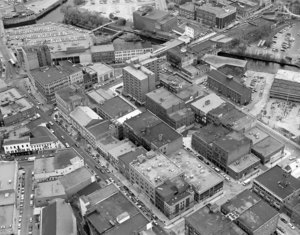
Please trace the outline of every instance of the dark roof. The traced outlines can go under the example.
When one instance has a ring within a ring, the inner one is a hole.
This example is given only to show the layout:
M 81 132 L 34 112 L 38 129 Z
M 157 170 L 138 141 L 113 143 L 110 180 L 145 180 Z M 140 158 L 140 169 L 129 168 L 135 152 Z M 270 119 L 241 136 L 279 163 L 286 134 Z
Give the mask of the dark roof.
M 73 149 L 75 148 L 66 148 L 68 149 L 64 149 L 57 151 L 56 155 L 55 153 L 53 164 L 54 164 L 54 169 L 61 169 L 66 167 L 70 165 L 70 160 L 77 156 L 81 158 L 81 156 Z
M 134 231 L 138 231 L 146 225 L 149 222 L 130 201 L 120 192 L 114 194 L 110 197 L 103 200 L 96 205 L 96 210 L 86 216 L 89 221 L 97 231 L 98 233 L 103 234 L 101 233 L 112 235 L 130 235 L 134 234 Z M 116 220 L 118 216 L 124 213 L 125 212 L 129 213 L 130 218 L 124 222 L 120 224 Z M 110 222 L 115 220 L 114 224 Z
M 141 49 L 152 48 L 152 46 L 151 42 L 147 41 L 143 41 L 131 42 L 128 41 L 128 42 L 121 39 L 117 39 L 113 41 L 113 43 L 115 51 L 119 51 L 132 50 Z
M 128 165 L 133 161 L 137 159 L 137 157 L 141 155 L 146 153 L 148 151 L 141 146 L 139 147 L 138 147 L 133 151 L 127 153 L 123 155 L 119 156 L 119 161 L 122 161 L 126 166 L 130 166 Z
M 144 138 L 145 139 L 149 142 L 153 144 L 157 147 L 159 148 L 164 145 L 168 143 L 170 143 L 177 139 L 182 137 L 182 135 L 180 134 L 175 130 L 163 122 L 160 123 L 150 128 L 149 134 L 145 133 Z M 162 135 L 162 140 L 159 140 L 159 135 Z
M 220 122 L 225 126 L 234 126 L 235 123 L 242 118 L 246 117 L 247 115 L 241 111 L 235 108 L 232 109 L 223 115 L 218 118 L 220 118 Z
M 299 96 L 300 90 L 300 84 L 296 82 L 287 80 L 277 79 L 275 78 L 273 83 L 272 84 L 270 92 L 272 93 L 276 93 L 287 94 L 292 97 L 296 96 L 297 97 Z
M 233 131 L 225 136 L 218 139 L 214 141 L 214 144 L 218 146 L 224 150 L 228 152 L 230 152 L 234 151 L 240 146 L 249 145 L 249 150 L 250 152 L 250 147 L 252 140 L 247 137 L 243 134 L 238 132 Z M 247 152 L 245 154 L 249 152 L 247 150 Z
M 201 43 L 194 45 L 190 47 L 192 51 L 194 51 L 196 53 L 206 53 L 203 51 L 211 49 L 215 43 L 208 40 L 209 41 L 205 41 Z
M 208 77 L 209 77 L 218 82 L 231 89 L 232 90 L 241 94 L 247 93 L 251 94 L 251 89 L 247 87 L 235 78 L 229 79 L 228 76 L 217 70 L 212 70 L 207 73 Z
M 201 128 L 197 131 L 193 133 L 193 137 L 194 136 L 200 139 L 204 142 L 208 144 L 209 144 L 218 139 L 226 135 L 230 132 L 229 130 L 222 126 L 218 126 L 213 124 L 211 124 Z
M 278 141 L 274 138 L 270 136 L 269 136 L 257 143 L 252 147 L 253 150 L 258 153 L 265 157 L 272 155 L 284 148 L 284 144 Z
M 80 88 L 74 85 L 70 85 L 72 86 L 68 86 L 57 91 L 56 92 L 56 93 L 64 102 L 69 103 L 72 101 L 76 100 L 80 100 L 85 98 L 85 95 L 78 89 Z
M 209 115 L 220 118 L 224 117 L 222 116 L 229 112 L 236 107 L 233 104 L 226 102 L 222 104 L 216 108 L 209 111 L 208 114 Z
M 97 138 L 110 131 L 109 128 L 109 127 L 111 123 L 111 121 L 109 120 L 105 120 L 98 123 L 97 123 L 93 125 L 89 125 L 87 128 L 87 130 Z
M 41 230 L 42 228 L 41 234 L 44 235 L 56 235 L 56 225 L 57 217 L 56 206 L 56 202 L 52 203 L 51 202 L 48 206 L 43 208 L 42 213 L 42 222 Z
M 211 213 L 208 208 L 208 207 L 205 206 L 192 214 L 186 217 L 186 223 L 192 226 L 199 234 L 212 235 L 218 234 L 227 235 L 245 235 L 247 234 L 236 225 L 227 218 L 221 213 L 219 211 L 215 213 Z
M 134 132 L 139 133 L 147 126 L 151 127 L 163 121 L 150 112 L 148 111 L 146 111 L 132 118 L 125 121 L 126 124 L 133 129 Z
M 243 227 L 246 227 L 248 231 L 252 231 L 253 232 L 255 231 L 274 217 L 279 216 L 279 214 L 275 209 L 265 202 L 266 201 L 261 200 L 261 201 L 254 205 L 250 208 L 240 215 L 238 219 L 239 223 L 243 225 Z
M 281 182 L 283 178 L 284 170 L 279 166 L 277 165 L 260 175 L 254 179 L 254 182 L 258 182 L 260 184 L 269 191 L 276 195 L 279 199 L 284 199 L 291 195 L 295 191 L 300 189 L 300 180 L 297 179 L 290 175 L 288 180 L 288 184 L 285 186 L 278 182 Z
M 229 200 L 224 204 L 221 207 L 223 212 L 228 213 L 236 212 L 237 213 L 240 215 L 241 214 L 248 209 L 260 201 L 261 201 L 260 197 L 259 197 L 248 189 L 246 189 L 237 195 L 233 198 Z
M 32 143 L 36 143 L 44 141 L 44 142 L 51 141 L 57 141 L 57 140 L 56 136 L 51 133 L 47 127 L 43 126 L 38 126 L 36 127 L 31 129 L 31 132 L 34 137 L 35 138 L 31 138 L 30 142 Z M 39 142 L 39 138 L 43 138 L 40 140 Z M 35 139 L 37 140 L 32 140 Z
M 89 185 L 82 189 L 78 192 L 77 191 L 77 195 L 80 197 L 81 196 L 85 196 L 89 195 L 98 190 L 101 189 L 100 185 L 96 182 L 94 182 L 90 184 Z
M 133 111 L 134 111 L 134 107 L 129 104 L 124 100 L 118 96 L 117 96 L 105 101 L 101 106 L 100 104 L 99 109 L 103 110 L 104 114 L 105 113 L 112 118 L 119 118 Z

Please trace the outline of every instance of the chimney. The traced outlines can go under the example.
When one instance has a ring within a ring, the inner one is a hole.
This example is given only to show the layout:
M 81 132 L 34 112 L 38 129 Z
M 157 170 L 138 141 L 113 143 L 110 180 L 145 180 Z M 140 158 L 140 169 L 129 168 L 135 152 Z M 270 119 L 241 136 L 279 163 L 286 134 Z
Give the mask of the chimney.
M 161 141 L 162 141 L 163 137 L 163 134 L 159 134 L 158 136 L 158 140 Z

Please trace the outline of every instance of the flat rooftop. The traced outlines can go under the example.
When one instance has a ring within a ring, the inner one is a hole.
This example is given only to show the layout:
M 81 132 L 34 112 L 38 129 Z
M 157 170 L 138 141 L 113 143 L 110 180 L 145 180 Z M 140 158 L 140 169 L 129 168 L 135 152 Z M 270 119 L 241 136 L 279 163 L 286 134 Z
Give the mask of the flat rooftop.
M 122 98 L 118 96 L 116 96 L 106 101 L 105 100 L 103 104 L 99 106 L 99 110 L 100 109 L 105 113 L 112 118 L 117 119 L 135 110 L 135 108 Z
M 228 134 L 230 131 L 224 127 L 223 126 L 219 126 L 212 124 L 211 124 L 201 128 L 197 131 L 192 134 L 196 136 L 196 137 L 200 139 L 206 143 L 209 144 Z
M 276 165 L 262 174 L 255 178 L 254 181 L 261 185 L 270 192 L 275 195 L 282 200 L 293 194 L 293 192 L 300 189 L 300 180 L 295 178 L 291 175 L 288 179 L 288 183 L 286 186 L 278 182 L 282 182 L 283 178 L 284 171 L 280 166 Z
M 154 102 L 159 105 L 164 109 L 167 110 L 174 106 L 181 104 L 183 101 L 175 95 L 169 91 L 162 87 L 161 88 L 154 90 L 153 91 L 146 94 L 146 97 L 150 99 Z
M 88 49 L 93 43 L 91 37 L 88 30 L 81 29 L 73 26 L 60 23 L 48 22 L 25 26 L 7 29 L 5 31 L 7 36 L 7 40 L 12 43 L 16 46 L 20 46 L 27 45 L 25 46 L 35 45 L 39 45 L 46 44 L 51 47 L 50 53 L 53 53 L 62 51 L 66 51 L 74 48 L 83 48 Z
M 7 228 L 6 229 L 2 229 L 0 230 L 0 234 L 5 234 L 3 235 L 10 234 L 14 234 L 11 228 L 10 230 L 9 227 L 11 224 L 13 227 L 14 223 L 14 206 L 13 204 L 11 205 L 0 206 L 0 226 L 4 226 L 3 225 Z
M 57 96 L 58 96 L 67 103 L 69 103 L 76 100 L 84 99 L 85 97 L 83 91 L 79 90 L 80 88 L 78 86 L 72 85 L 61 89 L 55 92 Z
M 151 42 L 147 41 L 135 41 L 137 42 L 131 41 L 126 41 L 120 38 L 119 38 L 115 40 L 114 39 L 113 43 L 115 51 L 115 52 L 122 51 L 132 50 L 141 49 L 147 49 L 152 48 L 152 46 Z
M 66 191 L 70 188 L 72 188 L 78 186 L 84 182 L 90 180 L 93 175 L 86 167 L 82 167 L 78 169 L 65 175 L 59 178 L 60 183 L 61 183 Z
M 250 230 L 248 231 L 255 231 L 274 217 L 276 216 L 280 217 L 277 211 L 263 200 L 261 200 L 261 201 L 254 205 L 239 216 L 238 221 L 244 226 Z
M 223 178 L 222 178 L 209 168 L 205 167 L 207 166 L 201 162 L 189 152 L 184 149 L 181 149 L 169 155 L 168 154 L 168 158 L 184 172 L 185 177 L 185 181 L 194 187 L 194 190 L 198 192 L 199 194 L 206 191 L 215 186 L 223 181 Z
M 152 19 L 155 20 L 161 20 L 169 15 L 169 13 L 165 11 L 159 10 L 149 6 L 143 6 L 145 7 L 140 7 L 136 12 L 135 10 L 134 14 L 138 14 L 146 18 Z
M 214 93 L 212 93 L 192 103 L 191 106 L 192 108 L 200 111 L 205 115 L 210 111 L 218 107 L 222 104 L 226 102 L 220 97 Z
M 216 69 L 221 67 L 225 65 L 229 65 L 242 68 L 246 68 L 247 62 L 246 60 L 242 60 L 233 58 L 226 57 L 215 55 L 210 54 L 206 54 L 201 58 L 202 60 L 216 68 Z
M 72 165 L 73 161 L 78 161 L 82 160 L 82 157 L 72 148 L 68 148 L 66 149 L 58 150 L 54 157 L 43 158 L 39 158 L 34 161 L 34 173 L 37 174 L 49 173 L 53 172 L 58 169 L 62 169 L 68 167 L 66 166 Z
M 87 127 L 95 124 L 101 122 L 102 119 L 97 113 L 87 106 L 78 106 L 70 113 L 70 117 L 83 127 Z
M 91 48 L 90 48 L 92 53 L 101 52 L 114 52 L 114 47 L 112 43 L 111 44 L 99 45 L 91 46 Z
M 267 156 L 272 155 L 276 153 L 285 147 L 285 145 L 274 138 L 270 136 L 269 136 L 252 146 L 252 149 L 263 156 Z
M 191 98 L 192 97 L 196 97 L 200 98 L 204 97 L 208 95 L 208 93 L 203 90 L 197 85 L 191 85 L 187 87 L 186 88 L 181 90 L 176 93 L 176 96 L 180 98 L 182 100 L 189 102 L 189 101 Z
M 0 178 L 0 193 L 5 192 L 14 191 L 16 186 L 16 180 L 18 168 L 17 167 L 17 163 L 13 161 L 1 161 L 0 164 L 0 173 L 1 171 Z
M 235 107 L 233 104 L 226 102 L 223 103 L 217 107 L 213 109 L 208 112 L 209 114 L 210 115 L 216 117 L 220 119 L 226 114 L 232 110 L 236 108 Z
M 220 138 L 214 141 L 214 144 L 220 147 L 224 150 L 229 152 L 234 151 L 235 151 L 237 147 L 242 145 L 249 144 L 250 147 L 250 144 L 251 140 L 246 137 L 241 133 L 233 131 L 233 132 L 228 133 L 227 135 Z
M 229 7 L 227 4 L 226 8 L 221 7 L 217 6 L 213 6 L 213 5 L 208 3 L 198 7 L 198 8 L 204 11 L 212 13 L 216 15 L 216 17 L 223 18 L 228 16 L 236 12 L 236 8 L 233 7 L 229 5 Z
M 110 196 L 109 196 L 97 204 L 94 211 L 87 215 L 87 218 L 99 234 L 109 234 L 113 235 L 122 234 L 134 234 L 137 230 L 146 226 L 149 222 L 129 200 L 128 200 L 120 191 Z M 116 221 L 112 224 L 111 221 Z
M 58 179 L 54 181 L 50 181 L 38 183 L 36 188 L 35 191 L 35 197 L 38 198 L 58 197 L 66 195 L 65 194 L 65 190 L 63 186 Z
M 164 155 L 158 152 L 155 152 L 151 151 L 143 155 L 139 156 L 137 160 L 131 163 L 131 166 L 145 178 L 153 187 L 157 187 L 168 179 L 171 179 L 183 173 L 183 171 L 176 165 L 171 161 Z
M 28 101 L 28 100 L 21 95 L 18 91 L 17 89 L 13 88 L 0 92 L 0 111 L 2 115 L 6 118 L 10 115 L 14 115 L 18 113 L 19 112 L 23 112 L 33 107 Z
M 186 223 L 190 225 L 199 233 L 207 235 L 213 235 L 217 234 L 228 235 L 246 235 L 246 233 L 222 214 L 221 212 L 211 213 L 207 206 L 204 206 L 204 207 L 198 210 L 192 214 L 187 216 L 186 219 Z
M 88 126 L 87 129 L 95 138 L 96 140 L 100 135 L 101 137 L 104 133 L 109 132 L 110 132 L 110 130 L 109 128 L 111 124 L 111 121 L 109 120 L 104 120 L 100 122 L 98 122 L 96 123 Z
M 112 135 L 109 131 L 108 133 L 104 134 L 101 138 L 96 141 L 96 145 L 100 147 L 102 149 L 106 151 L 108 151 L 118 146 L 123 142 L 119 140 L 113 136 Z
M 113 68 L 105 64 L 101 63 L 93 63 L 93 65 L 87 66 L 97 72 L 98 76 L 103 74 L 107 74 L 108 73 L 113 72 Z
M 181 76 L 177 74 L 173 74 L 169 76 L 163 76 L 159 79 L 163 82 L 167 84 L 172 87 L 172 88 L 178 90 L 176 89 L 181 90 L 187 87 L 192 85 L 191 83 L 186 80 Z
M 134 145 L 131 141 L 127 141 L 122 143 L 121 143 L 117 146 L 108 151 L 109 155 L 114 158 L 114 159 L 118 161 L 119 160 L 119 156 L 121 156 L 127 153 L 135 150 L 136 149 L 136 145 Z
M 223 115 L 220 116 L 220 120 L 222 124 L 226 126 L 230 126 L 232 127 L 237 125 L 241 119 L 242 119 L 248 116 L 243 112 L 235 108 L 233 109 L 232 109 Z
M 247 137 L 252 140 L 253 144 L 254 145 L 259 142 L 268 137 L 269 135 L 263 131 L 259 128 L 258 127 L 254 127 L 244 133 L 246 137 Z
M 137 157 L 143 154 L 146 154 L 147 150 L 145 149 L 141 146 L 137 147 L 133 150 L 120 156 L 119 158 L 119 162 L 120 161 L 126 165 L 128 167 L 129 165 L 132 161 L 137 159 Z
M 246 189 L 231 199 L 229 199 L 226 203 L 221 206 L 222 210 L 223 210 L 227 213 L 235 212 L 236 213 L 239 215 L 241 214 L 250 208 L 257 203 L 262 200 L 261 198 L 254 193 L 248 189 Z
M 100 88 L 96 90 L 93 90 L 87 93 L 87 96 L 95 102 L 97 103 L 95 104 L 99 104 L 114 97 L 111 93 L 107 91 Z
M 254 164 L 259 164 L 260 160 L 259 158 L 252 154 L 249 154 L 245 155 L 238 160 L 230 164 L 229 167 L 231 169 L 235 172 L 238 173 L 243 171 L 251 166 L 256 165 Z
M 279 69 L 276 74 L 274 78 L 275 81 L 277 79 L 289 81 L 291 82 L 300 83 L 300 72 L 298 72 L 287 70 Z
M 138 70 L 138 67 L 126 66 L 127 67 L 123 68 L 123 73 L 124 75 L 124 71 L 125 71 L 132 76 L 141 81 L 147 79 L 148 79 L 148 74 L 153 75 L 154 75 L 154 73 L 150 71 L 150 70 L 143 66 L 140 66 Z

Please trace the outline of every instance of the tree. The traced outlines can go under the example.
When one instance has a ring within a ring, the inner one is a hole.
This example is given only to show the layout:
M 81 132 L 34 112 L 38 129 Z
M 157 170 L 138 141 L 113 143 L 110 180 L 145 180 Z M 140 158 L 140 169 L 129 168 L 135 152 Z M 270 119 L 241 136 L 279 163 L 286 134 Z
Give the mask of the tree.
M 122 26 L 126 25 L 126 19 L 119 17 L 118 21 L 117 22 L 118 25 Z
M 85 0 L 74 0 L 74 5 L 80 5 L 85 3 Z

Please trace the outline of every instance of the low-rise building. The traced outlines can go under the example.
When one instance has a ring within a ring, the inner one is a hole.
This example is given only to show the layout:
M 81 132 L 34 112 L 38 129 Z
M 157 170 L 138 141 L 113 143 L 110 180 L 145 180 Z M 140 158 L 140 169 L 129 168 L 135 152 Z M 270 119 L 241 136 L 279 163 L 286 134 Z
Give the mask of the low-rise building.
M 114 69 L 110 66 L 106 64 L 100 63 L 95 63 L 92 65 L 86 66 L 89 68 L 93 70 L 97 73 L 97 83 L 104 83 L 110 81 L 112 81 L 115 77 L 114 73 Z
M 31 74 L 28 76 L 31 80 L 32 84 L 35 84 L 35 86 L 42 95 L 43 95 L 47 102 L 51 103 L 55 102 L 55 92 L 63 88 L 73 84 L 78 84 L 83 83 L 83 74 L 82 69 L 68 61 L 62 61 L 59 65 L 31 70 Z
M 78 86 L 78 85 L 75 84 L 61 89 L 55 92 L 55 97 L 58 110 L 60 116 L 61 115 L 67 122 L 71 123 L 70 113 L 78 106 L 83 106 L 88 104 L 88 101 L 83 89 Z
M 0 126 L 7 126 L 15 124 L 21 122 L 34 116 L 35 114 L 35 109 L 33 105 L 22 95 L 21 95 L 17 89 L 13 88 L 9 88 L 2 91 L 0 91 Z
M 133 12 L 133 24 L 135 29 L 140 30 L 146 31 L 151 33 L 160 32 L 158 31 L 168 32 L 172 30 L 176 25 L 177 27 L 177 17 L 172 15 L 166 11 L 162 11 L 154 8 L 150 6 L 144 6 L 142 7 L 141 7 L 137 10 Z
M 225 103 L 225 101 L 217 95 L 213 93 L 203 97 L 192 103 L 191 104 L 190 106 L 193 111 L 195 114 L 195 120 L 196 122 L 205 124 L 209 121 L 207 119 L 210 111 L 215 109 Z
M 236 17 L 236 8 L 230 5 L 228 5 L 225 7 L 221 5 L 213 5 L 209 3 L 196 7 L 196 20 L 202 24 L 205 25 L 215 28 L 215 27 L 221 29 L 227 26 L 235 21 Z
M 189 188 L 189 186 L 181 176 L 166 180 L 163 184 L 156 188 L 155 199 L 155 206 L 166 215 L 167 218 L 172 219 L 194 206 L 194 194 L 193 190 Z
M 265 164 L 269 162 L 275 161 L 284 156 L 284 151 L 285 145 L 274 138 L 270 136 L 269 136 L 265 138 L 252 146 L 251 152 L 257 156 L 261 161 L 262 164 Z
M 83 80 L 84 88 L 85 90 L 89 90 L 93 88 L 98 82 L 98 77 L 97 72 L 92 69 L 88 67 L 82 67 L 83 76 Z
M 41 212 L 40 227 L 40 235 L 60 234 L 77 235 L 77 225 L 76 218 L 73 212 L 71 205 L 66 202 L 62 199 L 56 199 L 51 202 L 50 202 L 48 206 L 42 208 Z
M 112 44 L 106 44 L 104 45 L 100 45 L 90 47 L 91 53 L 92 62 L 97 62 L 112 63 L 115 61 L 114 45 Z
M 225 217 L 221 212 L 217 211 L 216 212 L 212 211 L 206 206 L 185 217 L 185 235 L 213 235 L 217 234 L 228 235 L 246 235 L 247 233 L 245 232 L 234 223 L 230 219 Z
M 153 91 L 155 88 L 155 74 L 151 71 L 145 67 L 138 64 L 131 66 L 126 66 L 123 70 L 123 82 L 124 84 L 123 89 L 123 93 L 125 96 L 129 96 L 131 97 L 138 102 L 138 103 L 143 104 L 145 103 L 146 95 L 149 92 Z
M 181 148 L 183 144 L 182 135 L 177 132 L 172 128 L 168 125 L 163 122 L 157 117 L 150 112 L 146 111 L 124 122 L 124 136 L 130 140 L 137 145 L 141 145 L 147 150 L 158 150 L 165 154 L 169 154 Z
M 66 199 L 67 199 L 67 195 L 66 194 L 63 186 L 58 179 L 53 181 L 41 182 L 36 184 L 35 186 L 34 203 L 35 207 L 44 207 L 48 205 L 50 201 L 57 198 Z
M 169 91 L 164 88 L 160 88 L 148 93 L 146 96 L 146 108 L 164 121 L 174 129 L 178 129 L 182 127 L 186 127 L 192 125 L 194 122 L 194 113 L 190 109 L 185 107 L 185 102 Z
M 192 52 L 194 51 L 189 50 L 188 51 L 186 47 L 181 47 L 183 48 L 175 47 L 177 48 L 173 48 L 167 51 L 167 59 L 170 64 L 175 67 L 180 69 L 183 68 L 184 68 L 190 65 L 194 65 L 196 63 L 197 59 L 197 55 Z
M 69 199 L 70 198 L 75 194 L 81 190 L 94 182 L 96 182 L 96 178 L 94 174 L 92 174 L 86 167 L 82 167 L 78 169 L 65 175 L 60 177 L 59 180 L 63 187 L 66 195 Z
M 189 152 L 184 149 L 181 149 L 167 156 L 168 158 L 184 172 L 184 180 L 190 185 L 194 192 L 194 200 L 199 203 L 213 198 L 218 196 L 223 193 L 223 180 L 220 176 L 213 172 L 204 164 Z
M 239 104 L 244 105 L 250 103 L 252 91 L 251 88 L 247 87 L 240 81 L 236 79 L 231 75 L 226 75 L 223 73 L 217 70 L 212 70 L 206 75 L 208 75 L 207 79 L 207 83 L 210 88 L 218 92 L 224 96 L 229 98 L 233 101 Z
M 130 163 L 130 182 L 133 184 L 137 184 L 141 190 L 149 199 L 153 204 L 156 204 L 156 189 L 162 185 L 167 181 L 179 176 L 183 176 L 183 171 L 171 161 L 163 154 L 158 152 L 151 151 L 143 155 L 138 156 L 137 160 Z
M 291 170 L 289 166 L 282 168 L 280 166 L 276 165 L 254 179 L 252 188 L 254 192 L 276 209 L 281 211 L 284 207 L 284 204 L 291 198 L 295 195 L 298 195 L 300 191 L 300 181 L 292 176 L 291 175 Z
M 58 178 L 59 177 L 69 173 L 79 168 L 84 166 L 84 161 L 82 157 L 72 148 L 70 148 L 66 149 L 58 150 L 54 157 L 42 158 L 35 159 L 34 164 L 34 171 L 33 169 L 35 180 L 38 182 L 40 182 Z
M 83 196 L 79 198 L 81 213 L 87 223 L 89 230 L 91 234 L 100 234 L 104 235 L 115 234 L 129 235 L 140 232 L 150 230 L 152 226 L 145 216 L 138 210 L 139 209 L 121 193 L 114 184 L 111 184 L 86 196 Z
M 99 130 L 98 126 L 101 125 L 103 119 L 96 113 L 90 108 L 86 106 L 78 106 L 70 113 L 71 123 L 76 130 L 93 146 L 96 146 L 96 141 L 102 133 Z
M 194 3 L 190 2 L 186 2 L 185 4 L 179 6 L 179 15 L 188 19 L 195 20 L 196 18 L 196 8 Z
M 115 62 L 118 63 L 122 63 L 126 62 L 126 60 L 133 58 L 137 56 L 145 54 L 149 52 L 153 52 L 152 44 L 149 42 L 139 41 L 135 42 L 125 41 L 121 39 L 117 39 L 113 41 L 113 43 L 115 52 Z

